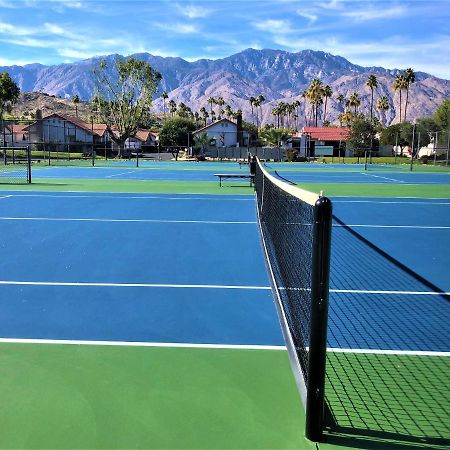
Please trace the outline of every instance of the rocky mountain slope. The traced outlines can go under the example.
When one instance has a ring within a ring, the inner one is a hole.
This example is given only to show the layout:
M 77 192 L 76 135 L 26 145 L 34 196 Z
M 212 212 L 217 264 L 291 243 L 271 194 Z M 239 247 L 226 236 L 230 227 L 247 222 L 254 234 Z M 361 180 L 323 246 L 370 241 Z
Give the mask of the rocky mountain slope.
M 262 108 L 263 120 L 271 123 L 274 119 L 270 111 L 279 101 L 290 102 L 301 99 L 301 94 L 313 78 L 317 77 L 332 87 L 333 96 L 328 102 L 327 118 L 334 122 L 344 107 L 337 102 L 336 97 L 341 94 L 348 98 L 352 92 L 358 92 L 361 98 L 361 110 L 368 112 L 370 105 L 370 90 L 365 85 L 369 74 L 376 74 L 379 84 L 374 98 L 385 95 L 389 98 L 390 108 L 385 118 L 388 123 L 396 120 L 399 112 L 398 95 L 393 92 L 392 83 L 399 70 L 389 70 L 379 67 L 363 67 L 353 64 L 344 58 L 326 53 L 309 50 L 293 53 L 277 50 L 257 50 L 249 49 L 232 56 L 217 60 L 199 60 L 191 63 L 179 58 L 165 58 L 145 53 L 132 55 L 148 62 L 163 75 L 159 95 L 164 89 L 176 103 L 184 102 L 194 110 L 198 110 L 203 106 L 210 110 L 206 98 L 222 96 L 233 109 L 242 108 L 245 120 L 252 120 L 251 107 L 247 98 L 261 94 L 267 99 Z M 107 55 L 74 63 L 49 66 L 34 64 L 26 66 L 0 67 L 0 71 L 8 71 L 23 91 L 38 91 L 67 98 L 77 94 L 84 100 L 89 100 L 95 92 L 95 83 L 92 71 L 103 58 L 111 64 L 121 55 Z M 408 108 L 408 119 L 431 115 L 444 98 L 450 97 L 450 81 L 440 79 L 428 74 L 419 72 L 410 92 L 410 104 Z M 163 103 L 161 98 L 155 98 L 154 110 L 162 110 Z

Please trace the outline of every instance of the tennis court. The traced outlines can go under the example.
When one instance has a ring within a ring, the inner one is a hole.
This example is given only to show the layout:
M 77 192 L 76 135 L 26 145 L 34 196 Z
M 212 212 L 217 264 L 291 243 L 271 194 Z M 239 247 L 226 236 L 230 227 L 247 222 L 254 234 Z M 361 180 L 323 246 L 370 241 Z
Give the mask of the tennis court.
M 2 307 L 0 356 L 2 404 L 0 414 L 6 426 L 0 438 L 1 448 L 395 448 L 445 448 L 449 447 L 450 324 L 450 251 L 450 192 L 447 173 L 414 174 L 414 181 L 394 175 L 406 182 L 378 181 L 361 173 L 326 169 L 314 172 L 281 170 L 282 175 L 318 189 L 329 186 L 334 206 L 326 391 L 327 414 L 326 441 L 317 446 L 304 438 L 304 414 L 290 369 L 259 240 L 253 191 L 238 181 L 220 189 L 213 175 L 218 165 L 182 164 L 139 169 L 103 168 L 52 167 L 33 170 L 33 185 L 2 187 L 0 206 L 2 267 L 0 285 Z M 378 196 L 379 184 L 392 191 L 389 196 Z M 227 166 L 227 172 L 249 170 L 235 164 Z M 353 196 L 341 196 L 341 189 L 353 189 Z M 169 189 L 179 181 L 183 194 Z M 365 197 L 359 197 L 359 186 L 365 184 Z M 419 188 L 423 198 L 413 196 Z

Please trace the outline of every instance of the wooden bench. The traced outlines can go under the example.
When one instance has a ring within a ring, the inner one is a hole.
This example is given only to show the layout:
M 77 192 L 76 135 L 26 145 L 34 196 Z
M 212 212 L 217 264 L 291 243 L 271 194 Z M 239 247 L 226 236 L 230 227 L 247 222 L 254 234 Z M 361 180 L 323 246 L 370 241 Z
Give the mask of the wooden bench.
M 250 186 L 253 186 L 254 176 L 253 174 L 236 174 L 238 173 L 232 174 L 225 174 L 221 173 L 223 174 L 214 174 L 214 176 L 218 176 L 219 180 L 220 187 L 222 187 L 222 180 L 225 179 L 248 179 L 250 182 Z

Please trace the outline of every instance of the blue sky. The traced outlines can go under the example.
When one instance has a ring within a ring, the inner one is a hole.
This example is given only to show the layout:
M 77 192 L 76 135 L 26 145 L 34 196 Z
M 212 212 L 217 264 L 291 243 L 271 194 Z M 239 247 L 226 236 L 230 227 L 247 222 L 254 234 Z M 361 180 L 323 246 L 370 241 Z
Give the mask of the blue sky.
M 178 56 L 191 61 L 203 58 L 213 59 L 222 58 L 250 47 L 257 49 L 270 48 L 295 52 L 306 49 L 321 50 L 342 56 L 354 63 L 362 65 L 404 69 L 408 67 L 450 79 L 450 0 L 429 1 L 415 0 L 317 0 L 218 0 L 214 1 L 158 0 L 151 1 L 91 0 L 0 0 L 0 65 L 22 65 L 30 63 L 54 64 L 84 59 L 97 55 L 116 53 L 127 55 L 140 52 L 147 52 L 162 56 Z

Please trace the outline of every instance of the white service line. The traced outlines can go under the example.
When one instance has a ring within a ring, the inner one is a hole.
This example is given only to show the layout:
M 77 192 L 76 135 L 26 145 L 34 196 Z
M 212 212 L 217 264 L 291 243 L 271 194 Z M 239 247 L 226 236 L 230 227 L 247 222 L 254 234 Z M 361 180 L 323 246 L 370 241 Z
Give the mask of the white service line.
M 450 229 L 450 226 L 430 226 L 408 225 L 385 225 L 365 224 L 333 224 L 332 226 L 337 228 L 341 227 L 348 228 L 346 227 L 357 228 L 391 228 L 412 229 Z
M 370 174 L 363 172 L 361 172 L 362 175 L 369 176 L 373 177 L 387 180 L 396 182 L 397 183 L 405 183 L 405 181 L 395 179 L 387 177 L 385 177 L 377 175 Z
M 38 217 L 0 217 L 0 220 L 11 221 L 52 221 L 85 222 L 120 222 L 143 223 L 178 223 L 201 224 L 256 224 L 256 221 L 230 221 L 196 220 L 177 220 L 155 219 L 111 219 L 89 218 L 60 218 Z
M 222 344 L 206 344 L 184 343 L 143 342 L 123 341 L 102 341 L 80 340 L 64 340 L 42 339 L 28 339 L 6 338 L 0 338 L 0 343 L 14 343 L 37 344 L 53 344 L 76 345 L 114 346 L 147 347 L 183 348 L 223 349 L 246 350 L 286 350 L 286 346 L 254 345 L 244 345 Z
M 1 197 L 0 195 L 0 199 L 4 199 L 12 197 L 12 195 L 2 195 Z
M 357 294 L 380 295 L 421 295 L 436 296 L 440 296 L 444 295 L 446 296 L 450 295 L 450 292 L 421 291 L 406 291 L 384 290 L 364 290 L 342 289 L 330 289 L 329 292 L 332 293 L 346 293 Z
M 60 198 L 64 199 L 73 198 L 90 198 L 113 199 L 140 199 L 145 200 L 149 199 L 166 200 L 200 200 L 213 201 L 217 202 L 218 200 L 223 201 L 254 201 L 254 196 L 248 196 L 245 194 L 240 195 L 245 198 L 220 198 L 226 196 L 218 195 L 207 197 L 174 197 L 152 196 L 136 196 L 114 195 L 66 195 L 60 195 L 30 194 L 12 194 L 5 197 L 26 197 L 49 198 Z M 182 196 L 187 194 L 178 194 Z M 188 194 L 192 196 L 197 194 Z
M 156 288 L 177 288 L 200 289 L 227 289 L 260 290 L 271 290 L 271 286 L 259 286 L 237 285 L 215 285 L 193 284 L 177 284 L 155 283 L 109 283 L 87 282 L 62 282 L 40 281 L 22 281 L 0 280 L 0 285 L 21 285 L 44 286 L 73 286 L 80 287 L 84 286 L 95 287 L 133 287 Z
M 154 342 L 128 341 L 108 341 L 49 339 L 31 339 L 9 338 L 0 338 L 0 343 L 35 344 L 79 345 L 92 346 L 108 346 L 131 347 L 175 348 L 219 349 L 244 350 L 265 350 L 286 351 L 286 346 L 266 345 L 249 345 L 227 344 L 210 344 Z M 329 347 L 326 352 L 335 353 L 366 354 L 393 355 L 404 356 L 442 356 L 446 357 L 450 356 L 450 352 L 428 351 L 400 350 L 365 349 L 333 348 Z
M 438 202 L 416 201 L 387 201 L 365 200 L 332 200 L 333 203 L 356 203 L 379 204 L 405 204 L 410 205 L 408 204 L 419 205 L 446 205 L 450 206 L 450 200 L 443 202 Z
M 70 286 L 81 287 L 85 286 L 90 287 L 131 287 L 154 288 L 176 288 L 199 289 L 225 289 L 262 290 L 271 291 L 271 286 L 234 285 L 217 285 L 195 284 L 180 284 L 158 283 L 125 283 L 79 282 L 36 281 L 0 280 L 0 285 L 19 285 L 42 286 Z M 378 295 L 382 294 L 395 295 L 424 295 L 433 296 L 450 295 L 450 292 L 418 291 L 373 290 L 332 289 L 330 289 L 329 293 L 344 293 L 361 294 Z M 280 290 L 286 289 L 281 286 Z M 297 290 L 295 287 L 291 290 Z
M 441 356 L 448 357 L 450 356 L 450 352 L 432 351 L 425 351 L 403 350 L 394 350 L 372 349 L 365 349 L 331 348 L 327 348 L 327 352 L 334 353 L 340 353 L 363 354 L 391 355 L 406 356 Z
M 131 173 L 135 173 L 133 169 L 133 171 L 131 170 L 127 170 L 129 171 L 118 173 L 119 174 L 108 175 L 104 177 L 106 178 L 110 178 L 122 175 Z

